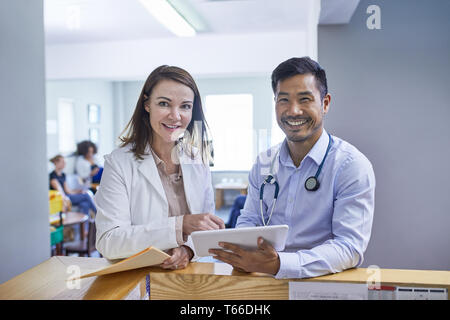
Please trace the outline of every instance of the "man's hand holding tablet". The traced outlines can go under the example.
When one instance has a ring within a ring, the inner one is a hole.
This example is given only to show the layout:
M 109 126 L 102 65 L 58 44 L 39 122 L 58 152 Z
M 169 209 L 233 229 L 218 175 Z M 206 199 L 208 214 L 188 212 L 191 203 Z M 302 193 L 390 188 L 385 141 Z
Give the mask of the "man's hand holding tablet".
M 278 252 L 284 250 L 285 245 L 289 228 L 287 225 L 274 225 L 263 227 L 248 227 L 220 230 L 216 230 L 193 232 L 191 235 L 197 255 L 202 256 L 214 255 L 214 258 L 230 264 L 239 271 L 248 272 L 260 272 L 275 275 L 278 271 L 280 267 L 280 262 Z
M 213 257 L 226 263 L 230 264 L 239 271 L 244 272 L 260 272 L 274 275 L 277 274 L 280 266 L 280 260 L 277 251 L 266 241 L 260 236 L 257 241 L 257 249 L 251 250 L 246 250 L 237 245 L 226 242 L 219 242 L 219 246 L 226 250 L 216 249 L 209 249 L 209 252 L 214 255 Z

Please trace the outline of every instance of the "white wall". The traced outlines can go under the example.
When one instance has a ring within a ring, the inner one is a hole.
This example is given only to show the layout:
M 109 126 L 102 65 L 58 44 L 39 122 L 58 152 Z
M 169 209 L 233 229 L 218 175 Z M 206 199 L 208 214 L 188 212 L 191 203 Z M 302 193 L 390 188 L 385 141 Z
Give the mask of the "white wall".
M 314 32 L 309 37 L 305 30 L 272 33 L 260 33 L 229 35 L 201 35 L 191 38 L 177 38 L 79 44 L 50 45 L 46 47 L 46 67 L 47 79 L 93 79 L 126 80 L 145 79 L 149 72 L 158 66 L 164 64 L 176 65 L 186 69 L 193 75 L 211 77 L 229 75 L 233 76 L 266 74 L 272 71 L 272 66 L 292 56 L 301 56 L 305 55 L 316 56 L 316 51 L 317 39 Z M 318 22 L 310 24 L 315 31 Z
M 0 135 L 2 139 L 2 150 L 0 160 L 1 173 L 0 196 L 0 284 L 49 258 L 50 254 L 50 239 L 48 213 L 48 179 L 46 169 L 45 118 L 45 81 L 44 50 L 43 1 L 16 0 L 14 1 L 0 1 L 0 94 L 1 98 L 0 111 Z
M 103 160 L 103 155 L 111 152 L 114 148 L 114 106 L 113 85 L 111 81 L 93 80 L 61 80 L 59 81 L 47 81 L 46 86 L 46 104 L 47 120 L 52 120 L 57 121 L 58 117 L 58 101 L 62 98 L 72 100 L 74 104 L 75 136 L 76 143 L 89 138 L 89 126 L 98 127 L 100 131 L 100 142 L 98 145 L 98 152 L 97 156 L 100 162 Z M 50 158 L 60 152 L 58 145 L 58 133 L 47 135 L 47 158 Z M 90 125 L 88 121 L 88 104 L 98 104 L 100 107 L 100 124 L 96 124 Z

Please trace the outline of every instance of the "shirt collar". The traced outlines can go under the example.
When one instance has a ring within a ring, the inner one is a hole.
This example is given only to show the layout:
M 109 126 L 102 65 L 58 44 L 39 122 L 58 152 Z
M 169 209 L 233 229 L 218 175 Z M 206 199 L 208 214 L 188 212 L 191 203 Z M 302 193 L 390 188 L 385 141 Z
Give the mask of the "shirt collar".
M 165 174 L 166 172 L 166 165 L 163 160 L 158 157 L 158 156 L 150 146 L 150 148 L 151 152 L 155 161 L 156 166 L 162 168 Z M 180 164 L 178 168 L 177 176 L 178 180 L 182 175 L 181 166 Z M 178 151 L 176 154 L 178 159 L 179 159 Z
M 324 128 L 321 135 L 305 157 L 306 158 L 311 158 L 319 166 L 322 161 L 324 157 L 328 146 L 329 140 L 328 134 Z M 282 144 L 280 149 L 279 160 L 282 165 L 287 166 L 291 166 L 295 167 L 289 153 L 289 149 L 287 143 L 287 139 L 285 139 Z
M 305 158 L 309 157 L 315 161 L 317 165 L 320 165 L 324 157 L 329 143 L 329 139 L 328 134 L 324 128 L 321 135 L 321 136 L 308 153 Z
M 150 149 L 155 161 L 155 163 L 158 167 L 162 162 L 163 164 L 163 162 L 154 151 L 151 147 Z

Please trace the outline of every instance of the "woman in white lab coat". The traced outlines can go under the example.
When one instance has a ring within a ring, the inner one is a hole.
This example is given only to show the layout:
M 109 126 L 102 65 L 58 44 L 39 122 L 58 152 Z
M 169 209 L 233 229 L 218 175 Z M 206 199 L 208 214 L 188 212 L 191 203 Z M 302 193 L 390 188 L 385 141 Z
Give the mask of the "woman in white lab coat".
M 121 146 L 105 157 L 104 169 L 100 185 L 95 196 L 97 208 L 96 223 L 97 231 L 96 248 L 105 258 L 114 259 L 128 257 L 150 246 L 165 250 L 171 255 L 160 267 L 170 269 L 184 268 L 195 255 L 189 235 L 194 231 L 224 228 L 224 222 L 214 214 L 214 198 L 209 167 L 209 157 L 207 131 L 199 91 L 191 75 L 181 68 L 169 66 L 160 66 L 151 73 L 144 84 L 133 115 L 124 131 Z

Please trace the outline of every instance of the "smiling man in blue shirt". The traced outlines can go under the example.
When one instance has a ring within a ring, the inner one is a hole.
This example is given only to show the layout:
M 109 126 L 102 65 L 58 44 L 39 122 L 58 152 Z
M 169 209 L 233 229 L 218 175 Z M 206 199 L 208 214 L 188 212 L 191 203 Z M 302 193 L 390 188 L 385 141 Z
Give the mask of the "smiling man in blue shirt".
M 280 144 L 260 154 L 249 175 L 248 197 L 237 221 L 236 227 L 289 224 L 289 231 L 284 252 L 276 252 L 272 246 L 262 238 L 258 239 L 258 250 L 246 250 L 229 243 L 220 243 L 225 250 L 209 250 L 216 258 L 232 265 L 240 271 L 269 273 L 278 278 L 304 278 L 339 272 L 343 270 L 361 265 L 370 238 L 374 209 L 375 176 L 370 161 L 356 148 L 349 143 L 333 135 L 329 135 L 323 127 L 323 118 L 329 109 L 331 97 L 328 91 L 325 71 L 318 63 L 307 57 L 290 59 L 280 64 L 272 73 L 272 86 L 275 96 L 277 121 L 287 138 Z M 269 174 L 273 174 L 279 185 L 278 198 L 271 215 L 275 184 L 266 183 L 264 191 L 261 217 L 260 194 L 260 187 Z M 307 179 L 318 174 L 319 189 L 310 191 L 312 185 L 306 184 Z

